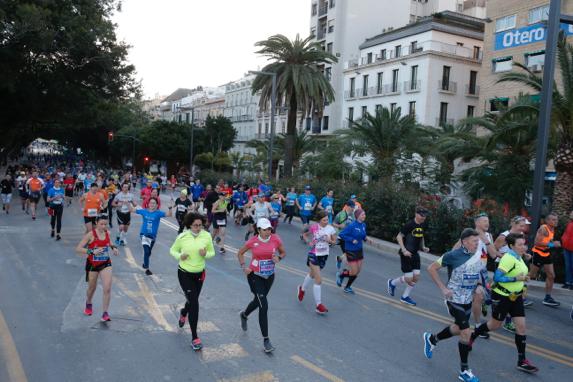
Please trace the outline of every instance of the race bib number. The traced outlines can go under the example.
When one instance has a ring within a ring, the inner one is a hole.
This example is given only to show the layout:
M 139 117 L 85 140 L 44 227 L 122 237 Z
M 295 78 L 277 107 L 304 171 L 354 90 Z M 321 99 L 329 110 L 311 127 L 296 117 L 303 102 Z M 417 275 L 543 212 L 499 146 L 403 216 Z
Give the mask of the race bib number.
M 149 237 L 145 236 L 142 236 L 142 245 L 145 246 L 151 246 L 153 239 Z
M 333 209 L 332 205 L 329 205 L 325 207 L 325 211 L 328 213 L 332 213 Z
M 120 212 L 121 211 L 123 213 L 127 213 L 129 212 L 129 208 L 128 204 L 122 204 Z
M 462 288 L 471 289 L 475 288 L 480 279 L 480 275 L 477 273 L 473 273 L 471 274 L 464 274 L 462 280 Z
M 226 225 L 226 220 L 222 219 L 224 220 L 217 219 L 219 220 L 216 220 L 216 224 L 221 227 L 227 226 Z
M 98 262 L 111 260 L 110 259 L 109 252 L 109 247 L 104 247 L 102 252 L 97 255 L 94 254 L 93 257 L 93 261 L 98 261 Z
M 98 210 L 94 208 L 91 208 L 87 210 L 87 216 L 90 217 L 97 217 L 98 213 Z
M 180 212 L 185 212 L 187 211 L 187 207 L 185 205 L 179 204 L 177 207 L 177 211 Z
M 304 210 L 308 211 L 312 210 L 312 204 L 310 202 L 306 202 L 304 205 Z
M 265 277 L 271 276 L 274 272 L 275 268 L 275 263 L 271 260 L 273 259 L 267 260 L 258 260 L 254 259 L 252 262 L 252 265 L 255 270 L 255 273 Z
M 323 241 L 320 241 L 316 243 L 315 247 L 315 251 L 317 255 L 327 255 L 329 252 L 329 245 L 327 242 Z
M 286 205 L 291 206 L 295 205 L 295 201 L 290 199 L 288 201 L 287 199 Z

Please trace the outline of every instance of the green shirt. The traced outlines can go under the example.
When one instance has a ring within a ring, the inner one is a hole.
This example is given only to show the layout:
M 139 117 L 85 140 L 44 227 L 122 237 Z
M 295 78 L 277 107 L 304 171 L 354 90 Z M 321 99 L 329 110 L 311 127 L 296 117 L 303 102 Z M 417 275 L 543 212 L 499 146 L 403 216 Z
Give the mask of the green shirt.
M 510 252 L 507 252 L 501 259 L 498 266 L 498 269 L 505 273 L 506 276 L 511 277 L 516 277 L 522 274 L 528 274 L 528 268 L 527 266 L 521 257 L 514 255 Z M 514 293 L 518 293 L 522 291 L 524 286 L 524 281 L 515 281 L 513 282 L 500 282 L 499 285 L 509 291 Z M 504 292 L 498 288 L 494 288 L 494 291 L 499 294 L 507 297 L 509 293 Z
M 188 272 L 195 273 L 202 272 L 205 268 L 205 260 L 215 256 L 215 252 L 211 236 L 208 232 L 203 230 L 195 237 L 190 230 L 186 230 L 177 237 L 170 249 L 170 253 L 175 259 L 179 261 L 179 267 Z M 199 253 L 199 249 L 206 249 L 206 255 L 202 257 Z M 190 256 L 185 260 L 181 260 L 181 254 L 186 254 Z

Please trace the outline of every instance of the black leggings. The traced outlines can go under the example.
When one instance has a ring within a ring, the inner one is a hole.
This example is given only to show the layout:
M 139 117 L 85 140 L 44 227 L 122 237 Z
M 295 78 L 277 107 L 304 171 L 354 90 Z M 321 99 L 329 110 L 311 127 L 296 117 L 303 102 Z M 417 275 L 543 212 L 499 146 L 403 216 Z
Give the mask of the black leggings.
M 290 224 L 291 223 L 295 213 L 295 206 L 293 205 L 287 205 L 285 210 L 286 214 L 285 219 L 284 217 L 284 222 L 287 222 L 287 218 Z
M 52 210 L 53 208 L 54 213 L 51 217 L 51 218 L 50 222 L 52 231 L 56 228 L 57 234 L 60 234 L 62 223 L 63 207 L 64 206 L 60 204 L 58 205 L 52 205 Z
M 184 223 L 185 213 L 176 213 L 176 215 L 175 216 L 179 226 L 178 232 L 179 234 L 183 232 L 184 228 Z
M 186 297 L 186 302 L 184 307 L 181 312 L 182 315 L 189 316 L 189 323 L 193 339 L 198 338 L 197 332 L 197 328 L 199 313 L 199 297 L 205 277 L 205 272 L 193 273 L 184 271 L 180 267 L 178 270 L 178 277 L 180 285 Z
M 253 300 L 248 305 L 245 311 L 245 316 L 247 316 L 258 308 L 259 310 L 259 323 L 262 335 L 264 338 L 268 338 L 268 308 L 267 295 L 270 291 L 274 280 L 274 274 L 267 278 L 264 278 L 253 273 L 250 273 L 247 277 L 250 289 L 254 296 Z

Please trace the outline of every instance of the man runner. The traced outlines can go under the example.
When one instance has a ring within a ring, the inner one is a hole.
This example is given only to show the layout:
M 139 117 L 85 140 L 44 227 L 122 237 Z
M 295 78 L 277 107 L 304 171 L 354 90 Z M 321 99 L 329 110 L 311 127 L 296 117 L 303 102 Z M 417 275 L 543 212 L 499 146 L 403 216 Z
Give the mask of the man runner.
M 119 232 L 115 241 L 116 245 L 126 246 L 127 242 L 126 238 L 131 219 L 131 210 L 136 207 L 133 194 L 129 191 L 130 186 L 129 183 L 124 183 L 120 192 L 116 196 L 113 201 L 113 205 L 117 210 L 117 220 Z

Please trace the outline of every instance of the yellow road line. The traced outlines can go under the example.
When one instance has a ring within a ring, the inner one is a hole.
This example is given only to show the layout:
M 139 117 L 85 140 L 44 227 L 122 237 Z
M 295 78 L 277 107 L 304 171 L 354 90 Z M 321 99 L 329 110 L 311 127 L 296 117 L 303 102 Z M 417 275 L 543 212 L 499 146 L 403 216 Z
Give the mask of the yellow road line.
M 301 365 L 332 382 L 344 382 L 344 380 L 338 377 L 319 367 L 297 355 L 294 355 L 290 357 L 292 361 Z
M 219 379 L 218 382 L 279 382 L 279 379 L 274 376 L 271 371 L 265 371 L 260 373 L 250 374 L 246 375 L 235 378 L 229 379 Z
M 4 359 L 10 382 L 27 382 L 27 378 L 24 370 L 16 347 L 13 338 L 1 311 L 0 312 L 0 353 Z

